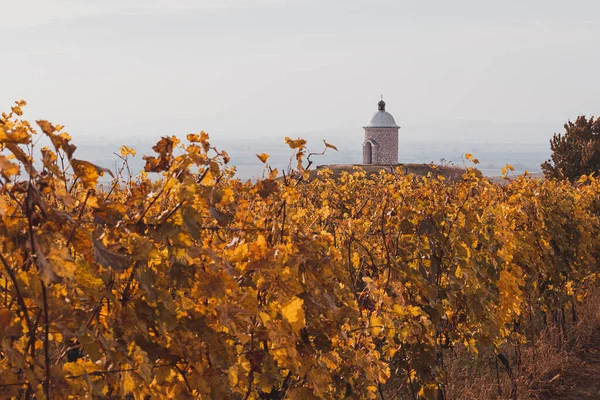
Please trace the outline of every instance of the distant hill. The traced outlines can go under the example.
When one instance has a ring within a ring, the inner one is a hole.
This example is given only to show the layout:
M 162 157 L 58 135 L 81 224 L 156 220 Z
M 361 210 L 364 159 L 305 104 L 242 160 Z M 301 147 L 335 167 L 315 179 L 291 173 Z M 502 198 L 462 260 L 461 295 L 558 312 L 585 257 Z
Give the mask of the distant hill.
M 368 176 L 377 174 L 383 170 L 393 172 L 398 167 L 403 168 L 405 174 L 412 174 L 418 176 L 425 176 L 430 172 L 435 176 L 441 175 L 450 181 L 459 179 L 465 173 L 465 168 L 445 166 L 439 166 L 431 164 L 424 164 L 409 164 L 387 165 L 346 164 L 328 165 L 319 165 L 316 169 L 311 171 L 310 179 L 316 179 L 318 171 L 328 168 L 333 171 L 332 178 L 336 179 L 340 177 L 343 172 L 353 173 L 360 169 L 364 170 Z
M 340 177 L 343 172 L 353 173 L 360 169 L 364 170 L 368 176 L 377 174 L 383 170 L 391 172 L 397 167 L 402 167 L 405 174 L 412 174 L 416 176 L 425 176 L 430 172 L 435 176 L 442 175 L 449 181 L 454 181 L 460 179 L 465 172 L 466 168 L 451 166 L 442 166 L 424 163 L 420 164 L 415 163 L 413 164 L 400 164 L 392 166 L 386 165 L 345 164 L 329 165 L 319 165 L 316 169 L 311 171 L 310 179 L 316 178 L 318 171 L 327 168 L 333 171 L 332 178 L 336 179 Z M 502 176 L 488 176 L 487 179 L 491 182 L 503 184 L 507 182 Z M 537 173 L 529 173 L 530 179 L 544 179 L 543 173 L 535 172 Z M 509 179 L 522 175 L 521 172 L 513 175 L 509 175 Z M 481 170 L 477 172 L 481 175 Z
M 487 178 L 491 182 L 500 183 L 504 183 L 507 181 L 501 176 L 492 176 Z M 529 173 L 529 177 L 532 179 L 544 179 L 544 174 L 540 172 L 536 172 L 534 173 Z M 513 178 L 513 177 L 509 175 L 509 179 Z M 518 176 L 522 175 L 523 174 L 518 174 Z

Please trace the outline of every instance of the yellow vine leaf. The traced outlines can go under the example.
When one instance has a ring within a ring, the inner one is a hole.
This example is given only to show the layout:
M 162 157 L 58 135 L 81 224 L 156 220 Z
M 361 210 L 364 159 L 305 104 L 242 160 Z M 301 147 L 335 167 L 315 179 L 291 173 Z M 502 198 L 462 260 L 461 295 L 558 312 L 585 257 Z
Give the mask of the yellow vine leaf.
M 206 142 L 208 139 L 209 141 L 209 135 L 205 132 L 203 131 L 199 134 L 188 134 L 187 136 L 187 140 L 191 142 L 201 142 L 199 143 Z
M 123 145 L 120 149 L 120 154 L 124 157 L 130 156 L 128 155 L 134 156 L 136 155 L 136 151 L 133 149 L 127 146 Z
M 71 159 L 71 165 L 75 173 L 82 181 L 86 187 L 91 188 L 95 187 L 98 181 L 99 176 L 103 176 L 105 172 L 114 177 L 113 173 L 109 169 L 101 167 L 86 161 L 75 159 Z
M 370 318 L 370 321 L 369 319 L 372 334 L 376 337 L 380 335 L 380 334 L 383 330 L 383 319 L 377 315 L 373 314 Z
M 460 279 L 463 278 L 464 275 L 460 266 L 459 264 L 456 268 L 455 274 L 456 278 Z
M 305 319 L 305 315 L 303 307 L 304 305 L 304 301 L 297 297 L 295 297 L 290 301 L 282 308 L 281 312 L 283 317 L 289 322 L 292 327 L 293 331 L 298 331 L 304 327 L 306 323 Z
M 15 130 L 11 131 L 5 130 L 0 124 L 0 143 L 25 144 L 31 143 L 31 137 L 28 131 L 23 128 L 19 128 Z
M 122 385 L 123 393 L 126 394 L 133 393 L 136 388 L 137 385 L 132 373 L 133 372 L 124 372 L 123 374 Z

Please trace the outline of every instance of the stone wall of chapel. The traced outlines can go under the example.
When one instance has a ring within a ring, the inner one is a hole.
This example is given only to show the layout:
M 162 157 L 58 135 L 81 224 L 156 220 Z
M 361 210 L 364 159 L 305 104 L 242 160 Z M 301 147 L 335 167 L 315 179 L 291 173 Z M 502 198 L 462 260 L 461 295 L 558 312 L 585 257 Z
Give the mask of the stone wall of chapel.
M 370 139 L 374 140 L 377 144 L 377 151 L 373 153 L 372 164 L 382 164 L 386 165 L 391 164 L 398 164 L 398 128 L 365 128 L 365 142 Z M 366 162 L 366 155 L 363 151 L 363 163 Z

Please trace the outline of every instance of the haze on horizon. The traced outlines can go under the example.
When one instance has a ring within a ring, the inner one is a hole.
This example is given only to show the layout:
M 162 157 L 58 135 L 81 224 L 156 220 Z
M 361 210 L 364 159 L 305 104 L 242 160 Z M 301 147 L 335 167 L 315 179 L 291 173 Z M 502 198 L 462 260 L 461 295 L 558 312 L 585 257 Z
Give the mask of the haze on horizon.
M 491 121 L 495 123 L 555 124 L 557 132 L 567 119 L 600 111 L 600 24 L 600 2 L 589 0 L 510 0 L 492 3 L 473 0 L 442 1 L 374 0 L 158 0 L 148 1 L 116 0 L 33 0 L 20 2 L 1 0 L 2 19 L 0 33 L 3 38 L 0 99 L 0 110 L 7 111 L 14 100 L 27 99 L 27 119 L 43 118 L 66 125 L 73 137 L 97 140 L 108 137 L 144 137 L 204 131 L 228 138 L 255 135 L 280 137 L 294 132 L 343 131 L 361 136 L 361 127 L 374 109 L 381 93 L 401 127 L 460 120 Z

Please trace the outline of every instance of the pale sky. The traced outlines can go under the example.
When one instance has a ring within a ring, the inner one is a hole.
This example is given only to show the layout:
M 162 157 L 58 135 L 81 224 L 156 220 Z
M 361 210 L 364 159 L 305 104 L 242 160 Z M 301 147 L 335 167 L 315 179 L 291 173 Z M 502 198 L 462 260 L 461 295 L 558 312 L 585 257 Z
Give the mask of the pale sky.
M 202 130 L 221 135 L 282 135 L 292 132 L 347 129 L 358 134 L 383 94 L 390 111 L 401 126 L 460 119 L 508 122 L 559 123 L 582 114 L 600 114 L 600 2 L 596 0 L 509 0 L 499 1 L 463 0 L 199 0 L 70 0 L 0 0 L 0 111 L 8 111 L 14 99 L 28 100 L 27 116 L 65 124 L 72 134 L 98 136 L 176 134 L 180 136 Z

